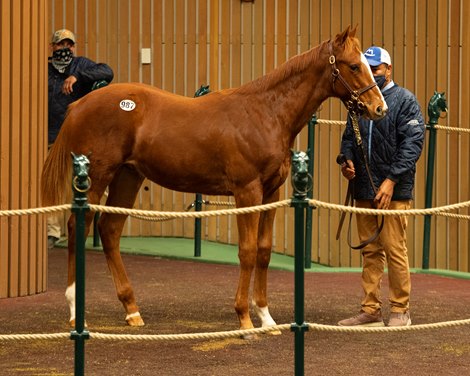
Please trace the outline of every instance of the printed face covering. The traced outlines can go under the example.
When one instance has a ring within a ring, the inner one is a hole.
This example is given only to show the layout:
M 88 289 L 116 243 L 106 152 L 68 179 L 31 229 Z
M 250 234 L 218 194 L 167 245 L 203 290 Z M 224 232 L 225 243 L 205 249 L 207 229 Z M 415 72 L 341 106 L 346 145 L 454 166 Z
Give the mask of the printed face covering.
M 73 56 L 73 54 L 70 48 L 66 47 L 55 51 L 53 52 L 52 61 L 53 66 L 61 73 L 65 73 L 65 70 L 72 60 Z

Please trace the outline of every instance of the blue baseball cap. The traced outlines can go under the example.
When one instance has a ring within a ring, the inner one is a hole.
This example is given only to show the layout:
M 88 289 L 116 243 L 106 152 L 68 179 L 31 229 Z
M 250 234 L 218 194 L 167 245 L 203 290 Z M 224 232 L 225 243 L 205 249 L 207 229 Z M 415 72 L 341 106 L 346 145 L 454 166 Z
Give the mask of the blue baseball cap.
M 371 46 L 373 47 L 368 48 L 364 54 L 370 66 L 377 66 L 384 63 L 388 65 L 391 65 L 391 59 L 389 54 L 385 49 L 375 46 Z

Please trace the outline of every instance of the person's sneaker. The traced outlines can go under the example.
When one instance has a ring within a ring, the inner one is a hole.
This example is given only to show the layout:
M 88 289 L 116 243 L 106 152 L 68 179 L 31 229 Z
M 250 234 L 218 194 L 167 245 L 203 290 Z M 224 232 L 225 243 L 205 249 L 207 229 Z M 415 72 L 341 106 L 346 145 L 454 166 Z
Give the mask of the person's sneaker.
M 357 315 L 353 317 L 339 321 L 338 324 L 340 326 L 360 326 L 379 327 L 384 326 L 382 315 L 380 309 L 377 313 L 373 314 L 369 314 L 363 311 L 362 311 Z
M 409 311 L 402 313 L 392 312 L 390 316 L 390 321 L 389 319 L 388 326 L 390 327 L 407 326 L 411 326 L 411 320 Z
M 55 238 L 57 237 L 52 236 L 48 236 L 48 250 L 49 250 L 53 249 L 56 243 L 59 239 Z

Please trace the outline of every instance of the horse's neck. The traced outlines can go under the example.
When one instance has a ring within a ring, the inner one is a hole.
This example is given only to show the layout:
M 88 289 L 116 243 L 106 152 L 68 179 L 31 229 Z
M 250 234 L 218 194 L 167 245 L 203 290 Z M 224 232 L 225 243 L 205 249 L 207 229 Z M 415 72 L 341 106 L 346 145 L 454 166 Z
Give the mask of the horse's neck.
M 260 98 L 269 98 L 264 104 L 269 107 L 269 113 L 273 114 L 293 137 L 297 135 L 320 105 L 331 93 L 330 82 L 325 80 L 330 77 L 328 59 L 322 51 L 327 45 L 323 44 L 291 59 L 264 77 L 249 84 L 244 88 L 252 95 L 256 95 Z

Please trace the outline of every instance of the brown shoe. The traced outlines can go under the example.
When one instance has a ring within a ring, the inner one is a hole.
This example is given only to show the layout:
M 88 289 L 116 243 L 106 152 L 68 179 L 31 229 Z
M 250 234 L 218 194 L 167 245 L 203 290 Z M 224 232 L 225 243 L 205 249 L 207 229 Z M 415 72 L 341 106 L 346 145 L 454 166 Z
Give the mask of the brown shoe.
M 390 321 L 389 319 L 388 326 L 390 327 L 407 326 L 411 326 L 411 320 L 409 311 L 403 313 L 397 312 L 392 312 L 390 316 Z
M 380 327 L 384 326 L 382 315 L 380 310 L 374 314 L 369 314 L 361 310 L 359 314 L 353 317 L 339 321 L 338 324 L 340 326 L 363 326 L 376 327 Z

